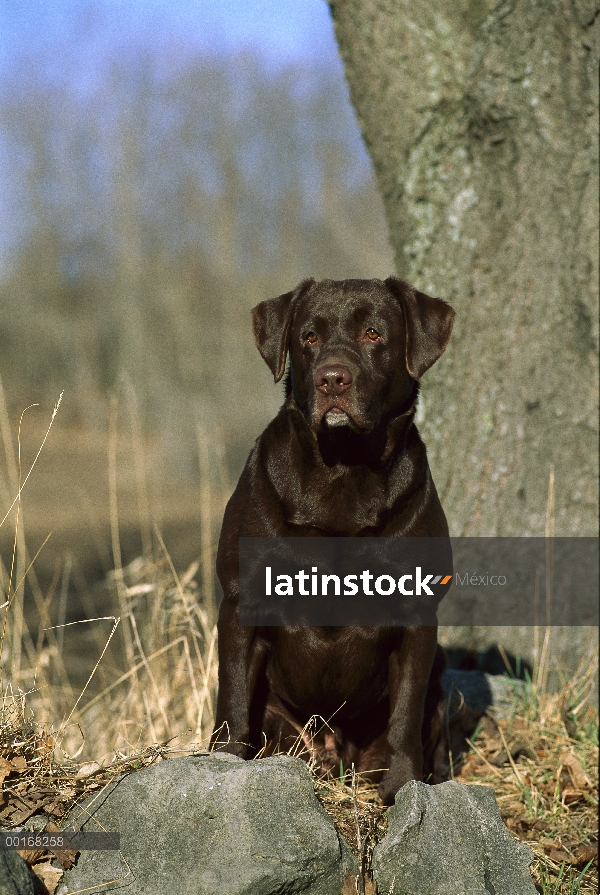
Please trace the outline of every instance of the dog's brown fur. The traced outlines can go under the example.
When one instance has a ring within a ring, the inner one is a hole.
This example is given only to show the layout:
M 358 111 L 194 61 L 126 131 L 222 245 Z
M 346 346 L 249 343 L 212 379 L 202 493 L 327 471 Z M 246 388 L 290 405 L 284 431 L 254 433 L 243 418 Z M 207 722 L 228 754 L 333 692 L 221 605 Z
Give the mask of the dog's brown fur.
M 258 305 L 253 311 L 254 335 L 261 353 L 277 381 L 283 376 L 287 353 L 291 358 L 284 406 L 257 441 L 225 513 L 216 566 L 224 594 L 219 615 L 219 689 L 214 741 L 226 740 L 225 750 L 248 758 L 266 744 L 290 744 L 313 715 L 333 719 L 311 742 L 324 769 L 353 765 L 360 774 L 387 767 L 378 789 L 384 802 L 391 803 L 397 790 L 410 779 L 423 779 L 424 768 L 429 773 L 439 726 L 442 661 L 435 627 L 395 628 L 252 628 L 239 625 L 238 541 L 240 537 L 341 536 L 448 536 L 448 529 L 414 419 L 420 377 L 443 353 L 451 333 L 454 311 L 443 301 L 418 292 L 399 279 L 305 282 L 293 291 Z

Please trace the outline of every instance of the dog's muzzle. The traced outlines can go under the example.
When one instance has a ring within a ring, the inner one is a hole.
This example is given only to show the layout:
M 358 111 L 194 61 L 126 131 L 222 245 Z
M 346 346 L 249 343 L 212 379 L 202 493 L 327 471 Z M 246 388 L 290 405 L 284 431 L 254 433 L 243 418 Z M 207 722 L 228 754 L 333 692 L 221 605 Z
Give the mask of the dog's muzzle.
M 351 421 L 349 416 L 346 412 L 341 410 L 340 408 L 335 407 L 326 412 L 324 420 L 328 427 L 332 427 L 349 425 Z

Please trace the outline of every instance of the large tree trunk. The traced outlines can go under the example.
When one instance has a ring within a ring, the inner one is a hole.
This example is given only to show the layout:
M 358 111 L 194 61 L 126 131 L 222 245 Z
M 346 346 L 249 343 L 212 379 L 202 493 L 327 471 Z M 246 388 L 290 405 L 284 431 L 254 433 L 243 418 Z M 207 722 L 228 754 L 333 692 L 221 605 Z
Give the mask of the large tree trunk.
M 426 292 L 447 298 L 459 314 L 447 353 L 425 377 L 420 426 L 452 535 L 544 535 L 550 469 L 555 471 L 555 535 L 594 535 L 597 527 L 597 300 L 598 284 L 597 51 L 600 29 L 599 0 L 502 0 L 493 9 L 490 0 L 331 0 L 330 5 L 352 98 L 384 200 L 399 274 Z

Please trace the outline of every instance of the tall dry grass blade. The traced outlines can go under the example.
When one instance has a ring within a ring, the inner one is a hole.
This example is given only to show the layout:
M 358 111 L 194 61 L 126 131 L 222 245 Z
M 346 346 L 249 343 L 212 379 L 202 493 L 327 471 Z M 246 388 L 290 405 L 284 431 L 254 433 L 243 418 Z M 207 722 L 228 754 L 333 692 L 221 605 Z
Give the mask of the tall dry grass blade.
M 118 395 L 112 394 L 110 402 L 108 448 L 109 500 L 109 510 L 112 550 L 113 554 L 114 574 L 121 617 L 126 620 L 122 627 L 127 665 L 132 666 L 134 662 L 134 653 L 132 637 L 128 623 L 129 613 L 123 571 L 119 531 L 118 510 L 117 475 L 118 419 Z
M 511 677 L 515 677 L 515 669 L 513 669 L 505 649 L 501 643 L 498 643 L 498 649 L 507 673 Z
M 0 429 L 3 441 L 4 450 L 7 467 L 8 480 L 11 493 L 18 492 L 19 484 L 19 479 L 17 462 L 15 458 L 7 404 L 1 376 L 0 377 Z M 14 506 L 15 501 L 9 507 L 8 514 Z
M 589 705 L 589 699 L 597 688 L 598 661 L 600 651 L 597 639 L 591 631 L 591 649 L 588 649 L 588 654 L 582 657 L 579 665 L 574 674 L 569 675 L 564 688 L 563 702 L 571 704 L 571 713 L 576 716 L 584 706 Z
M 17 506 L 10 571 L 8 577 L 8 587 L 6 595 L 6 608 L 0 640 L 0 660 L 2 655 L 4 642 L 8 626 L 9 611 L 14 605 L 13 614 L 12 635 L 9 639 L 11 650 L 11 678 L 16 687 L 18 681 L 19 673 L 23 622 L 22 609 L 16 596 L 18 590 L 13 591 L 13 582 L 17 557 L 22 552 L 18 550 L 19 538 L 19 527 L 21 504 L 19 491 L 19 498 Z M 0 685 L 2 681 L 2 665 L 0 661 Z
M 554 546 L 553 542 L 555 529 L 555 481 L 554 466 L 550 465 L 545 525 L 546 563 L 545 577 L 546 591 L 546 608 L 545 633 L 540 660 L 539 673 L 537 683 L 538 693 L 545 693 L 548 679 L 550 645 L 551 637 L 551 605 L 553 589 Z
M 20 578 L 23 535 L 20 527 L 21 517 L 21 492 L 20 449 L 19 450 L 19 459 L 15 459 L 8 409 L 2 381 L 0 376 L 0 421 L 10 492 L 17 495 L 12 501 L 0 526 L 6 519 L 16 504 L 17 508 L 10 572 L 8 576 L 8 583 L 6 593 L 7 606 L 0 643 L 0 661 L 6 634 L 6 628 L 8 616 L 8 610 L 14 602 L 13 615 L 12 637 L 10 639 L 12 668 L 14 672 L 16 659 L 16 667 L 20 668 L 21 636 L 23 619 L 18 597 L 19 589 L 13 592 L 12 585 L 16 567 L 16 575 Z M 2 680 L 2 672 L 0 667 L 0 684 Z
M 506 753 L 513 772 L 519 785 L 520 786 L 524 785 L 520 774 L 512 755 L 501 726 L 497 724 L 497 729 L 501 739 L 504 749 Z
M 49 589 L 49 596 L 44 598 L 42 594 L 34 572 L 34 564 L 50 537 L 49 533 L 32 559 L 27 550 L 25 556 L 29 564 L 24 573 L 23 581 L 25 577 L 29 582 L 37 609 L 38 633 L 37 642 L 35 646 L 25 623 L 23 633 L 23 639 L 27 656 L 31 667 L 34 671 L 34 679 L 45 691 L 49 693 L 50 684 L 43 667 L 44 657 L 43 642 L 46 635 L 55 667 L 54 672 L 55 678 L 52 685 L 55 691 L 59 688 L 65 695 L 67 699 L 72 699 L 74 694 L 64 664 L 62 652 L 59 648 L 56 636 L 51 628 L 51 621 L 48 607 L 58 580 L 56 576 Z M 7 586 L 8 574 L 0 558 L 0 572 L 3 577 L 3 586 Z M 5 615 L 2 632 L 0 634 L 0 655 L 1 657 L 7 620 Z M 8 607 L 8 600 L 0 609 Z M 2 679 L 2 672 L 0 667 L 0 682 Z
M 12 587 L 14 573 L 18 579 L 22 579 L 23 555 L 25 550 L 21 498 L 22 476 L 21 449 L 21 429 L 23 417 L 28 407 L 22 412 L 19 422 L 17 444 L 17 460 L 11 464 L 7 461 L 12 486 L 17 495 L 10 509 L 16 504 L 17 509 L 16 514 L 10 572 L 8 578 L 7 601 L 8 605 L 0 643 L 0 652 L 4 641 L 8 611 L 12 609 L 11 662 L 11 677 L 14 685 L 18 686 L 20 676 L 24 621 L 23 608 L 24 586 Z M 2 393 L 2 426 L 5 454 L 12 456 L 12 442 L 7 408 L 4 393 Z
M 149 664 L 140 638 L 135 617 L 133 612 L 130 617 L 136 645 L 142 662 L 150 681 L 155 694 L 157 705 L 163 720 L 166 734 L 168 737 L 170 728 L 169 721 L 163 706 L 160 691 Z M 151 714 L 147 716 L 151 722 Z
M 36 669 L 36 679 L 39 671 L 43 683 L 47 684 L 46 679 L 41 667 L 41 643 L 39 648 L 36 648 L 24 618 L 22 616 L 19 634 L 20 639 L 20 643 L 24 645 L 26 654 L 31 667 Z M 24 591 L 24 583 L 30 572 L 35 562 L 50 538 L 52 534 L 48 534 L 44 541 L 29 564 L 28 568 L 24 571 L 15 592 Z M 18 683 L 19 675 L 13 675 L 13 683 Z M 0 640 L 0 656 L 1 654 L 1 646 L 4 636 L 4 628 Z M 25 552 L 25 558 L 28 559 L 28 554 Z
M 109 645 L 120 622 L 120 618 L 112 616 L 99 618 L 68 623 L 63 627 L 103 620 L 109 620 L 113 621 L 113 627 L 104 646 L 103 650 L 92 671 L 89 677 L 66 720 L 62 723 L 56 737 L 57 743 L 60 737 L 63 733 L 66 727 L 70 722 L 94 675 Z
M 142 693 L 145 712 L 145 718 L 146 722 L 149 726 L 150 737 L 153 743 L 159 742 L 159 738 L 156 730 L 154 724 L 152 708 L 151 708 L 147 693 L 144 690 Z M 139 740 L 144 732 L 141 729 Z M 166 729 L 168 732 L 168 721 L 166 721 Z M 165 723 L 165 719 L 163 717 L 163 723 Z
M 136 674 L 136 673 L 145 666 L 143 661 L 139 661 L 135 665 L 93 698 L 84 706 L 78 712 L 78 717 L 105 698 L 107 694 Z M 166 645 L 147 657 L 146 661 L 150 662 L 154 659 L 170 650 L 186 639 L 183 635 L 175 641 Z
M 200 424 L 197 425 L 197 435 L 200 471 L 200 541 L 202 568 L 202 591 L 203 601 L 207 617 L 207 625 L 210 630 L 216 621 L 216 604 L 214 582 L 212 540 L 212 504 L 211 481 L 208 444 L 205 434 Z
M 201 736 L 204 712 L 205 706 L 208 705 L 209 717 L 208 726 L 212 729 L 215 720 L 213 703 L 210 698 L 211 688 L 216 684 L 217 670 L 216 654 L 217 634 L 217 628 L 215 624 L 212 632 L 203 677 L 203 686 L 200 701 L 197 723 L 197 731 Z
M 54 407 L 50 423 L 39 448 L 27 474 L 23 480 L 18 486 L 18 492 L 11 505 L 3 518 L 0 522 L 0 527 L 4 524 L 14 506 L 20 498 L 22 492 L 37 462 L 48 437 L 52 425 L 61 403 L 64 392 L 61 392 L 58 401 Z M 39 405 L 31 404 L 26 410 Z M 0 422 L 2 418 L 2 413 L 0 413 Z M 17 482 L 19 480 L 17 473 Z
M 36 680 L 40 678 L 40 686 L 48 686 L 48 682 L 42 667 L 43 651 L 43 637 L 47 637 L 49 647 L 52 654 L 56 679 L 53 683 L 55 690 L 58 686 L 68 699 L 72 698 L 74 693 L 69 680 L 63 658 L 63 654 L 51 624 L 49 605 L 52 598 L 53 587 L 51 584 L 49 596 L 44 598 L 34 570 L 34 566 L 37 559 L 53 534 L 49 533 L 46 537 L 34 556 L 30 557 L 29 551 L 25 548 L 25 558 L 28 564 L 23 576 L 23 581 L 27 578 L 36 605 L 38 626 L 39 624 L 38 643 L 35 649 L 36 655 L 35 670 Z M 25 644 L 27 644 L 28 636 L 27 626 L 25 624 L 24 637 Z
M 127 375 L 124 382 L 128 393 L 128 405 L 132 430 L 133 452 L 139 521 L 142 544 L 142 551 L 145 558 L 153 558 L 152 525 L 148 492 L 145 460 L 141 430 L 139 418 L 137 396 L 133 384 Z
M 534 618 L 533 641 L 533 673 L 532 680 L 535 688 L 537 685 L 539 671 L 540 649 L 540 636 L 539 613 L 539 591 L 540 575 L 539 568 L 536 568 L 534 590 Z
M 66 621 L 68 594 L 72 565 L 72 559 L 70 551 L 66 552 L 61 583 L 61 589 L 59 599 L 57 626 L 58 631 L 57 638 L 57 645 L 59 651 L 62 655 L 64 643 L 64 625 Z
M 7 628 L 8 613 L 14 603 L 13 614 L 11 668 L 13 683 L 17 684 L 21 673 L 22 642 L 25 636 L 30 639 L 29 631 L 25 632 L 25 623 L 23 611 L 24 582 L 26 575 L 23 571 L 27 562 L 27 556 L 22 519 L 21 494 L 35 466 L 48 437 L 49 433 L 63 397 L 62 391 L 55 406 L 44 437 L 25 478 L 22 475 L 21 450 L 21 429 L 24 413 L 36 404 L 31 405 L 22 412 L 19 423 L 16 461 L 13 452 L 9 418 L 5 395 L 0 378 L 0 427 L 2 434 L 9 478 L 13 493 L 17 492 L 15 497 L 0 523 L 1 527 L 17 504 L 17 511 L 10 573 L 8 577 L 7 602 L 0 641 L 0 687 L 2 686 L 3 674 L 1 659 Z M 15 572 L 19 583 L 11 595 L 12 582 Z
M 201 726 L 202 722 L 202 706 L 200 700 L 200 695 L 198 691 L 188 641 L 184 638 L 183 645 L 183 649 L 188 675 L 191 685 L 194 703 L 196 710 L 195 714 L 196 718 L 196 734 L 201 735 L 202 730 Z
M 363 843 L 360 828 L 357 793 L 357 785 L 354 761 L 351 767 L 351 788 L 354 817 L 356 829 L 356 844 L 357 852 L 360 858 L 361 865 L 359 870 L 358 879 L 358 895 L 365 895 L 364 878 L 364 860 Z
M 181 581 L 177 573 L 158 526 L 155 524 L 154 528 L 155 533 L 168 564 L 181 600 L 185 608 L 186 615 L 192 627 L 192 619 Z M 197 611 L 197 615 L 200 621 L 204 637 L 206 643 L 210 642 L 212 636 L 212 632 L 208 625 L 207 615 L 198 606 Z M 200 661 L 202 661 L 196 638 L 193 638 L 195 649 L 198 654 Z

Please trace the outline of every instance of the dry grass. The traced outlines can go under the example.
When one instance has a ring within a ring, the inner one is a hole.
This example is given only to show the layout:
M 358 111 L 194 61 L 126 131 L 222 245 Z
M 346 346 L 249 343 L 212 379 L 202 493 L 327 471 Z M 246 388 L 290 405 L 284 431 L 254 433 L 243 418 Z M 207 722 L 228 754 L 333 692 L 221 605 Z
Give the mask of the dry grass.
M 216 676 L 215 633 L 205 629 L 192 576 L 195 566 L 178 581 L 167 565 L 150 571 L 142 561 L 122 572 L 126 598 L 152 598 L 151 606 L 128 607 L 130 613 L 147 619 L 132 626 L 136 660 L 130 670 L 86 703 L 83 699 L 67 720 L 53 730 L 36 724 L 30 707 L 43 698 L 41 692 L 5 697 L 1 720 L 1 772 L 4 777 L 4 800 L 0 813 L 3 827 L 17 826 L 40 813 L 59 822 L 73 806 L 121 773 L 131 771 L 172 754 L 185 752 L 206 743 L 212 726 Z M 492 786 L 508 829 L 532 847 L 537 857 L 532 870 L 541 892 L 557 895 L 597 892 L 598 731 L 597 712 L 584 701 L 597 669 L 597 654 L 556 694 L 545 694 L 526 683 L 509 720 L 497 720 L 487 715 L 473 739 L 472 747 L 456 779 L 466 783 Z M 316 793 L 362 863 L 364 891 L 369 891 L 368 870 L 373 847 L 386 830 L 385 814 L 373 787 L 361 783 L 348 770 L 341 779 L 315 779 Z M 74 758 L 85 737 L 87 754 L 96 757 L 79 765 Z M 74 749 L 71 761 L 65 754 Z
M 515 705 L 510 719 L 497 719 L 491 709 L 484 717 L 473 737 L 464 763 L 454 779 L 465 784 L 490 786 L 494 791 L 502 817 L 513 834 L 532 848 L 535 854 L 532 874 L 539 891 L 547 895 L 590 895 L 598 890 L 598 712 L 588 701 L 598 670 L 597 646 L 558 693 L 547 693 L 530 681 L 515 689 Z M 342 779 L 324 781 L 315 779 L 317 794 L 352 849 L 360 857 L 363 868 L 368 868 L 373 847 L 386 831 L 385 812 L 378 801 L 375 788 L 359 784 L 348 770 Z M 370 892 L 368 873 L 364 873 L 362 883 L 365 892 Z
M 44 596 L 37 585 L 32 568 L 28 574 L 39 615 L 40 633 L 30 634 L 19 606 L 24 587 L 15 570 L 26 572 L 30 562 L 17 521 L 13 570 L 2 569 L 6 597 L 2 640 L 4 677 L 0 710 L 0 778 L 3 783 L 0 822 L 3 829 L 50 820 L 58 825 L 74 806 L 124 772 L 130 772 L 167 757 L 206 748 L 213 725 L 217 674 L 213 548 L 206 514 L 201 557 L 179 576 L 158 533 L 144 516 L 146 555 L 123 569 L 120 560 L 115 469 L 111 500 L 115 568 L 107 585 L 114 604 L 113 614 L 69 629 L 81 638 L 90 625 L 103 636 L 95 644 L 85 686 L 75 693 L 66 670 L 64 628 L 47 630 L 50 601 L 61 580 Z M 532 847 L 537 857 L 532 869 L 539 891 L 553 895 L 597 892 L 598 717 L 588 701 L 598 669 L 598 651 L 586 657 L 577 673 L 566 680 L 559 694 L 545 692 L 552 657 L 551 638 L 546 636 L 535 678 L 516 691 L 514 710 L 510 719 L 496 719 L 491 711 L 482 721 L 456 779 L 464 783 L 492 786 L 508 829 Z M 386 816 L 373 787 L 363 784 L 349 768 L 339 779 L 314 778 L 317 795 L 361 862 L 358 892 L 375 892 L 369 873 L 372 850 L 386 830 Z M 199 436 L 205 504 L 211 501 L 204 440 Z M 46 854 L 34 852 L 25 855 L 34 868 L 48 867 Z M 45 876 L 48 892 L 59 879 Z
M 214 723 L 213 711 L 217 674 L 216 625 L 209 623 L 196 580 L 200 564 L 196 560 L 180 578 L 174 571 L 166 554 L 157 562 L 141 558 L 111 576 L 110 587 L 121 614 L 72 624 L 72 628 L 92 624 L 106 630 L 104 644 L 95 646 L 98 657 L 87 659 L 91 667 L 87 682 L 78 696 L 73 691 L 55 644 L 41 647 L 33 653 L 33 666 L 20 675 L 21 682 L 32 678 L 35 683 L 28 691 L 13 692 L 10 682 L 5 686 L 4 703 L 12 719 L 18 704 L 24 720 L 28 717 L 36 718 L 54 739 L 54 757 L 56 761 L 94 760 L 103 766 L 139 752 L 154 744 L 170 742 L 181 747 L 207 741 Z M 123 671 L 123 655 L 128 663 Z
M 591 861 L 591 865 L 582 878 L 581 891 L 597 891 L 598 811 L 598 711 L 587 702 L 599 667 L 597 647 L 560 692 L 552 694 L 541 693 L 533 684 L 527 684 L 517 701 L 511 719 L 496 721 L 492 715 L 485 718 L 458 779 L 471 783 L 487 783 L 494 788 L 503 818 L 513 833 L 532 847 L 538 860 L 533 871 L 537 882 L 555 885 L 561 873 L 566 888 Z
M 0 576 L 5 594 L 0 641 L 2 696 L 12 715 L 27 693 L 25 708 L 54 737 L 56 760 L 85 759 L 107 764 L 140 751 L 153 744 L 181 739 L 181 743 L 205 742 L 214 724 L 213 708 L 217 668 L 213 552 L 210 515 L 205 512 L 200 521 L 201 556 L 180 576 L 176 571 L 157 527 L 151 525 L 139 426 L 133 425 L 131 451 L 135 458 L 140 526 L 145 555 L 123 568 L 121 560 L 117 484 L 118 404 L 113 400 L 109 436 L 110 523 L 114 569 L 104 584 L 85 597 L 90 617 L 82 622 L 64 624 L 70 567 L 68 557 L 45 594 L 41 590 L 26 546 L 20 510 L 21 494 L 30 472 L 21 470 L 20 425 L 17 458 L 11 455 L 12 436 L 0 381 L 0 422 L 7 461 L 7 492 L 17 495 L 3 521 L 11 521 L 15 532 L 13 554 L 9 569 L 0 564 Z M 199 432 L 203 504 L 223 503 L 223 494 L 212 495 L 203 435 Z M 37 610 L 34 629 L 30 631 L 23 608 L 24 587 L 26 579 Z M 53 615 L 64 623 L 51 624 L 51 602 L 60 603 Z M 87 683 L 76 691 L 72 681 L 83 678 Z M 97 606 L 103 609 L 102 617 L 92 617 Z
M 2 784 L 0 827 L 7 830 L 24 825 L 35 830 L 48 823 L 60 826 L 67 814 L 80 802 L 122 774 L 132 772 L 174 753 L 197 749 L 207 742 L 213 727 L 217 669 L 213 554 L 207 514 L 202 519 L 201 554 L 182 576 L 176 572 L 158 529 L 151 531 L 139 441 L 133 447 L 138 456 L 140 521 L 146 554 L 124 568 L 121 564 L 116 476 L 116 407 L 109 459 L 112 542 L 115 567 L 104 587 L 88 595 L 89 607 L 99 604 L 113 614 L 70 624 L 51 625 L 51 602 L 58 597 L 58 618 L 64 617 L 71 565 L 68 560 L 43 594 L 26 546 L 20 509 L 21 493 L 30 471 L 20 469 L 20 437 L 17 457 L 10 454 L 12 439 L 0 382 L 0 422 L 8 466 L 5 492 L 11 494 L 12 507 L 5 516 L 15 531 L 12 559 L 7 569 L 0 562 L 0 576 L 4 594 L 0 641 L 0 780 Z M 34 849 L 21 852 L 51 895 L 60 883 L 60 872 L 49 865 L 46 851 Z M 26 580 L 38 614 L 30 631 L 23 607 Z M 65 868 L 72 863 L 74 856 L 58 850 L 55 855 Z M 211 487 L 207 475 L 202 487 L 202 498 L 210 505 Z M 85 684 L 76 691 L 71 681 L 84 671 Z M 206 457 L 202 455 L 201 470 L 206 475 Z

